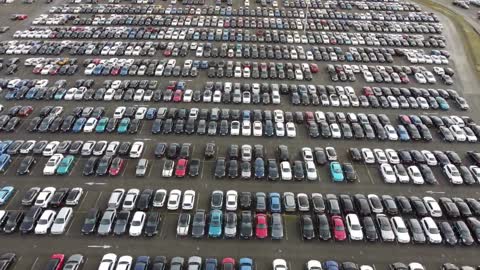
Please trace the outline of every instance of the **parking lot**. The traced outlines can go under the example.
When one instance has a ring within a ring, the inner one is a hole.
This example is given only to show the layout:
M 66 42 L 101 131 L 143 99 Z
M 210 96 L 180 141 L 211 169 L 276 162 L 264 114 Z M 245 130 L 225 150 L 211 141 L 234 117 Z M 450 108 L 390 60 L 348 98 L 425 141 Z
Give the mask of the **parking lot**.
M 18 261 L 7 269 L 44 269 L 52 254 L 82 254 L 86 260 L 82 269 L 97 269 L 104 254 L 113 252 L 119 256 L 166 256 L 168 260 L 176 256 L 211 258 L 253 258 L 255 269 L 269 269 L 276 258 L 286 259 L 289 269 L 302 269 L 309 260 L 349 262 L 385 270 L 393 262 L 419 262 L 427 269 L 438 269 L 447 262 L 462 266 L 478 266 L 476 255 L 480 239 L 472 231 L 473 245 L 422 244 L 376 241 L 335 240 L 303 239 L 300 221 L 302 214 L 318 215 L 313 207 L 307 211 L 282 212 L 283 240 L 273 240 L 270 229 L 266 239 L 241 239 L 239 233 L 231 240 L 221 233 L 219 239 L 206 235 L 199 239 L 178 235 L 178 218 L 181 213 L 195 214 L 199 208 L 211 212 L 211 195 L 214 190 L 258 193 L 316 193 L 341 195 L 370 194 L 415 197 L 480 198 L 480 179 L 474 176 L 472 184 L 453 184 L 439 165 L 426 165 L 414 157 L 412 161 L 399 160 L 406 166 L 430 167 L 437 184 L 388 183 L 380 169 L 381 163 L 397 164 L 390 160 L 367 162 L 364 156 L 356 162 L 351 155 L 351 148 L 408 150 L 455 151 L 462 161 L 448 161 L 468 169 L 480 162 L 469 157 L 468 151 L 478 151 L 480 100 L 477 85 L 460 46 L 455 45 L 456 30 L 443 16 L 427 13 L 417 4 L 367 1 L 329 3 L 318 1 L 250 1 L 248 10 L 244 0 L 232 3 L 209 0 L 186 3 L 156 0 L 141 4 L 125 1 L 110 3 L 98 0 L 98 9 L 92 9 L 86 1 L 73 3 L 38 0 L 30 4 L 15 1 L 1 4 L 0 23 L 11 28 L 0 36 L 3 65 L 0 75 L 5 85 L 1 93 L 3 109 L 0 115 L 3 124 L 0 136 L 2 154 L 11 151 L 7 165 L 2 164 L 0 188 L 13 185 L 15 192 L 0 209 L 12 213 L 31 209 L 21 201 L 30 187 L 83 188 L 83 193 L 63 234 L 1 233 L 0 253 L 15 252 Z M 193 210 L 149 206 L 146 212 L 160 214 L 158 233 L 152 237 L 145 236 L 81 234 L 85 218 L 92 207 L 105 213 L 112 191 L 117 188 L 147 190 L 195 190 Z M 107 141 L 100 154 L 64 151 L 62 157 L 72 154 L 73 160 L 62 174 L 55 168 L 52 175 L 45 175 L 47 163 L 53 154 L 13 151 L 5 142 L 18 140 L 40 142 Z M 272 159 L 278 175 L 282 161 L 305 168 L 309 161 L 302 153 L 304 146 L 312 149 L 334 147 L 340 165 L 352 164 L 358 178 L 353 181 L 335 179 L 329 160 L 322 164 L 314 157 L 315 180 L 307 180 L 309 174 L 302 169 L 302 180 L 287 180 L 283 173 L 271 180 L 273 173 L 266 164 Z M 123 164 L 114 173 L 110 161 L 103 177 L 97 169 L 85 177 L 86 166 L 92 157 L 104 158 L 107 144 L 114 141 L 144 144 L 140 156 L 134 157 L 131 152 L 113 153 Z M 198 175 L 193 176 L 177 167 L 183 153 L 178 148 L 170 158 L 168 146 L 190 144 L 186 161 L 199 160 Z M 232 159 L 231 146 L 264 146 L 262 155 L 255 153 L 247 160 L 240 151 Z M 442 205 L 443 216 L 433 219 L 438 223 L 466 220 L 466 216 L 450 217 Z M 12 79 L 39 80 L 35 91 L 21 83 L 8 87 Z M 136 176 L 136 167 L 140 158 L 148 159 L 149 165 L 143 177 Z M 18 171 L 27 156 L 37 161 L 21 176 Z M 171 160 L 176 164 L 170 177 L 165 177 L 165 163 Z M 33 106 L 26 114 L 8 111 L 15 106 Z M 215 154 L 210 158 L 204 154 L 207 143 L 215 143 Z M 41 113 L 45 106 L 62 106 L 62 111 Z M 167 149 L 160 157 L 156 152 L 158 143 L 166 143 Z M 288 147 L 287 160 L 280 155 L 279 145 Z M 248 164 L 250 177 L 242 178 L 243 164 Z M 444 121 L 442 125 L 425 123 L 425 119 Z M 98 117 L 83 114 L 89 106 Z M 221 171 L 218 160 L 225 158 L 227 165 Z M 26 18 L 11 19 L 13 14 L 27 14 Z M 86 129 L 91 118 L 95 119 L 92 131 Z M 48 90 L 59 80 L 67 80 L 56 88 Z M 254 215 L 260 212 L 253 205 L 249 210 Z M 267 216 L 274 214 L 268 202 Z M 70 114 L 71 124 L 62 125 Z M 402 218 L 422 217 L 411 213 Z M 233 173 L 230 169 L 233 163 L 239 166 Z M 126 108 L 117 118 L 118 107 Z M 335 11 L 346 15 L 334 18 Z M 327 205 L 326 215 L 334 215 Z M 390 19 L 389 14 L 397 14 L 396 20 Z M 112 128 L 107 124 L 118 118 Z M 6 63 L 18 57 L 16 64 Z M 288 130 L 287 121 L 296 131 Z M 240 221 L 241 209 L 235 211 Z M 345 221 L 346 212 L 339 213 Z M 16 116 L 19 122 L 10 124 Z M 166 115 L 159 116 L 163 107 Z

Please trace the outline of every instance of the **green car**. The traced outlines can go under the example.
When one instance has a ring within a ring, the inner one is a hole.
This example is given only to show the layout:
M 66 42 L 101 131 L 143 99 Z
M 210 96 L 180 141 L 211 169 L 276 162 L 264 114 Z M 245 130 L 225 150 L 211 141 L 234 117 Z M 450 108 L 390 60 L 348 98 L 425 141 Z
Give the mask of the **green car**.
M 118 133 L 125 133 L 129 130 L 128 129 L 130 122 L 130 118 L 123 118 L 120 122 L 118 127 L 117 130 Z
M 441 110 L 449 110 L 449 105 L 445 99 L 441 97 L 437 97 L 435 98 L 437 102 L 438 103 Z
M 65 175 L 69 173 L 73 166 L 74 158 L 74 156 L 72 155 L 66 155 L 61 161 L 56 171 L 57 174 L 60 175 Z
M 107 124 L 109 120 L 109 118 L 108 117 L 104 117 L 100 119 L 97 124 L 95 130 L 95 132 L 99 133 L 103 133 L 105 131 Z

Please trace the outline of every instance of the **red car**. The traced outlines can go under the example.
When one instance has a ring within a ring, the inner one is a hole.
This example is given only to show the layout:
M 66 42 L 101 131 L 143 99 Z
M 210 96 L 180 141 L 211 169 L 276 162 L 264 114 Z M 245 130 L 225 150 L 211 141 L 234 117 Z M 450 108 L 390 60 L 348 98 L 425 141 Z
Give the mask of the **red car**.
M 187 165 L 188 161 L 185 159 L 180 159 L 177 163 L 175 171 L 175 175 L 178 177 L 184 177 L 186 174 Z
M 61 270 L 62 270 L 65 260 L 65 255 L 63 254 L 53 254 L 50 258 L 47 263 L 47 267 L 44 269 Z
M 111 74 L 112 76 L 116 76 L 120 73 L 121 67 L 117 66 L 116 66 L 112 68 Z
M 176 90 L 174 93 L 173 101 L 176 102 L 180 102 L 182 101 L 182 97 L 183 93 L 182 90 Z
M 312 64 L 314 63 L 310 64 L 310 69 L 312 73 L 318 73 L 319 71 L 318 65 L 316 64 Z
M 232 258 L 224 258 L 222 261 L 222 270 L 235 270 L 236 268 L 235 264 L 236 264 L 234 259 Z
M 113 159 L 112 163 L 109 169 L 109 174 L 112 176 L 117 176 L 122 170 L 125 164 L 125 160 L 119 157 L 115 157 L 117 158 Z
M 33 111 L 33 107 L 31 106 L 25 106 L 21 108 L 18 113 L 18 116 L 21 116 L 26 117 L 30 115 Z
M 177 82 L 175 81 L 170 81 L 168 86 L 165 88 L 169 90 L 174 90 L 176 88 Z
M 343 241 L 346 239 L 346 235 L 344 223 L 341 217 L 339 216 L 332 216 L 333 230 L 334 235 L 335 239 L 339 241 Z
M 268 237 L 268 229 L 267 216 L 264 214 L 257 214 L 256 217 L 256 227 L 255 229 L 256 237 L 262 239 Z

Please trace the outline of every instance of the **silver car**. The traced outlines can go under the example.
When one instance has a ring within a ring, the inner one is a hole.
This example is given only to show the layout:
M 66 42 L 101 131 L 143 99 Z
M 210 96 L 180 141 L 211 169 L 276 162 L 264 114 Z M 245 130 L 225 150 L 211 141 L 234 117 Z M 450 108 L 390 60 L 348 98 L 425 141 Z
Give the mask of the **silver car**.
M 277 213 L 273 213 L 271 217 L 271 235 L 272 239 L 276 240 L 280 240 L 283 239 L 284 235 L 283 223 L 281 214 Z
M 147 172 L 148 166 L 149 163 L 147 159 L 143 158 L 138 161 L 138 162 L 135 173 L 137 177 L 141 177 L 145 176 L 146 172 Z
M 237 232 L 237 217 L 236 213 L 232 212 L 227 212 L 225 216 L 225 226 L 224 230 L 225 234 L 226 237 L 231 238 L 235 237 Z
M 109 209 L 105 211 L 98 227 L 97 233 L 100 235 L 108 235 L 110 232 L 112 228 L 113 223 L 116 216 L 116 210 L 114 209 Z
M 395 235 L 389 220 L 386 215 L 382 214 L 377 214 L 376 218 L 378 226 L 379 227 L 381 236 L 384 242 L 391 242 L 395 240 Z
M 65 270 L 79 270 L 82 265 L 84 261 L 84 259 L 83 255 L 79 254 L 73 254 L 75 255 L 71 255 L 66 262 L 66 263 L 63 268 Z

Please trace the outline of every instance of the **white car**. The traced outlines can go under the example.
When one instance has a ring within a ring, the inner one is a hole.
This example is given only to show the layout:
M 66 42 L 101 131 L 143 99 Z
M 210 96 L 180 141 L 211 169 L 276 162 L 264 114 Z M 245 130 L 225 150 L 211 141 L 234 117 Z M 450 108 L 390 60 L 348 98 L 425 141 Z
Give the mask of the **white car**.
M 386 163 L 388 163 L 388 160 L 384 151 L 381 149 L 376 148 L 376 149 L 373 150 L 377 163 L 381 164 Z
M 60 143 L 59 141 L 52 141 L 47 144 L 47 145 L 44 149 L 42 153 L 43 156 L 51 156 L 55 154 L 56 150 L 58 147 Z
M 275 259 L 272 264 L 273 266 L 273 270 L 288 270 L 288 266 L 286 261 L 283 259 Z
M 458 169 L 455 165 L 451 164 L 446 164 L 448 165 L 444 165 L 443 170 L 444 174 L 446 175 L 449 180 L 451 184 L 458 185 L 463 184 L 463 179 Z
M 146 111 L 147 113 L 147 108 L 145 107 L 140 107 L 136 110 L 135 115 L 135 119 L 144 119 L 145 117 Z
M 305 164 L 305 168 L 307 175 L 307 179 L 310 180 L 317 180 L 318 178 L 317 170 L 313 161 L 307 161 Z
M 179 207 L 182 192 L 181 191 L 177 189 L 174 189 L 170 191 L 167 204 L 167 209 L 170 210 L 177 210 Z
M 391 165 L 387 163 L 383 163 L 382 165 L 381 163 L 380 170 L 382 175 L 385 183 L 387 183 L 391 184 L 396 183 L 397 179 L 396 175 Z
M 342 138 L 342 136 L 340 128 L 338 124 L 336 123 L 332 123 L 331 125 L 330 123 L 331 137 L 334 138 L 338 139 Z
M 375 155 L 374 157 L 372 150 L 368 148 L 362 148 L 361 151 L 363 159 L 366 164 L 374 164 L 375 162 Z
M 127 193 L 123 202 L 122 209 L 130 211 L 134 209 L 136 205 L 137 200 L 140 193 L 140 190 L 138 189 L 129 189 L 127 192 Z
M 35 201 L 34 205 L 39 206 L 43 208 L 46 208 L 51 200 L 56 190 L 56 188 L 52 187 L 46 187 L 39 193 Z
M 163 207 L 167 197 L 167 191 L 164 189 L 159 189 L 157 190 L 156 190 L 154 195 L 153 202 L 153 207 Z
M 425 77 L 422 73 L 417 72 L 414 76 L 418 83 L 422 84 L 426 84 L 427 82 L 426 78 Z
M 64 207 L 60 209 L 60 210 L 56 216 L 56 217 L 51 228 L 51 234 L 57 235 L 59 234 L 63 234 L 66 230 L 73 216 L 73 209 L 70 207 Z
M 228 190 L 226 193 L 226 210 L 229 211 L 236 211 L 238 207 L 238 195 L 237 191 L 233 190 Z
M 385 127 L 384 128 L 387 134 L 389 140 L 393 141 L 397 141 L 399 138 L 397 133 L 395 129 L 392 125 L 385 125 Z
M 185 91 L 183 95 L 183 102 L 189 103 L 192 102 L 193 94 L 193 90 L 189 89 L 185 90 Z
M 134 95 L 133 100 L 136 101 L 142 101 L 145 91 L 144 89 L 137 89 Z
M 363 233 L 358 216 L 355 214 L 348 214 L 346 217 L 346 226 L 348 230 L 349 236 L 351 240 L 363 240 Z
M 424 197 L 423 200 L 426 207 L 432 217 L 442 217 L 442 211 L 438 203 L 434 198 L 430 197 Z
M 413 182 L 413 184 L 422 185 L 425 183 L 424 179 L 418 167 L 414 165 L 407 167 L 407 171 L 410 178 Z
M 123 117 L 126 110 L 126 107 L 122 106 L 121 107 L 117 107 L 114 112 L 113 117 L 113 118 L 118 119 L 124 118 Z
M 306 269 L 309 270 L 318 270 L 322 269 L 322 263 L 321 265 L 320 261 L 316 260 L 309 260 L 306 265 Z
M 455 138 L 456 141 L 460 141 L 461 142 L 466 141 L 467 138 L 466 137 L 465 131 L 458 125 L 453 125 L 449 127 L 449 128 L 451 132 Z
M 230 131 L 230 135 L 235 136 L 241 135 L 240 134 L 240 122 L 238 121 L 232 121 L 231 124 Z
M 129 231 L 129 235 L 132 236 L 140 236 L 143 230 L 146 218 L 146 213 L 141 211 L 136 211 L 131 221 Z
M 427 150 L 422 150 L 421 152 L 424 157 L 426 161 L 427 165 L 432 166 L 437 166 L 438 164 L 438 162 L 434 154 L 431 152 Z
M 61 154 L 56 154 L 52 156 L 51 156 L 45 165 L 44 169 L 43 170 L 43 175 L 54 175 L 60 163 L 64 156 Z
M 280 137 L 284 137 L 285 135 L 285 127 L 283 123 L 284 122 L 276 122 L 274 126 L 275 128 L 275 132 L 276 136 Z
M 117 255 L 113 253 L 108 253 L 103 256 L 99 266 L 98 269 L 99 270 L 113 270 L 116 264 L 117 260 Z
M 415 262 L 410 263 L 408 265 L 408 269 L 411 270 L 425 270 L 424 266 L 419 263 Z
M 129 157 L 132 158 L 140 158 L 143 152 L 144 148 L 144 142 L 140 142 L 136 141 L 138 142 L 134 142 L 130 150 Z
M 56 212 L 52 210 L 45 210 L 42 214 L 36 225 L 34 230 L 35 234 L 46 234 L 52 225 L 55 219 Z
M 248 120 L 243 120 L 242 123 L 242 129 L 241 127 L 242 135 L 245 136 L 251 136 L 251 128 L 252 130 L 251 122 Z
M 387 157 L 389 163 L 392 164 L 399 164 L 400 162 L 400 160 L 398 154 L 395 150 L 391 149 L 385 149 L 385 153 Z
M 435 244 L 440 244 L 442 241 L 442 237 L 438 228 L 438 227 L 435 222 L 431 217 L 425 217 L 421 219 L 421 224 L 427 238 L 430 243 Z
M 254 121 L 253 126 L 253 136 L 262 136 L 263 134 L 263 129 L 262 122 L 260 121 Z
M 394 232 L 399 243 L 409 243 L 410 241 L 410 237 L 409 232 L 405 224 L 404 220 L 400 217 L 396 216 L 391 218 L 391 221 L 392 229 Z
M 313 161 L 314 158 L 313 153 L 311 148 L 307 147 L 304 147 L 300 150 L 302 151 L 302 155 L 303 159 L 305 162 L 309 161 Z
M 116 270 L 130 270 L 132 265 L 133 259 L 131 256 L 123 256 L 119 258 L 117 265 L 115 269 Z
M 193 190 L 186 190 L 184 193 L 182 203 L 182 209 L 185 210 L 191 210 L 194 208 L 195 200 L 195 191 Z
M 394 168 L 395 174 L 397 178 L 400 183 L 408 183 L 410 182 L 410 178 L 407 171 L 406 171 L 405 167 L 401 164 L 397 164 L 393 166 L 395 167 Z
M 296 129 L 295 124 L 291 122 L 287 122 L 286 125 L 286 129 L 287 137 L 292 138 L 296 137 Z
M 98 120 L 97 118 L 91 117 L 90 117 L 85 124 L 83 130 L 83 132 L 88 133 L 92 133 L 95 128 L 97 124 Z
M 280 167 L 281 179 L 284 180 L 292 180 L 293 177 L 290 163 L 287 161 L 283 161 L 280 163 Z

